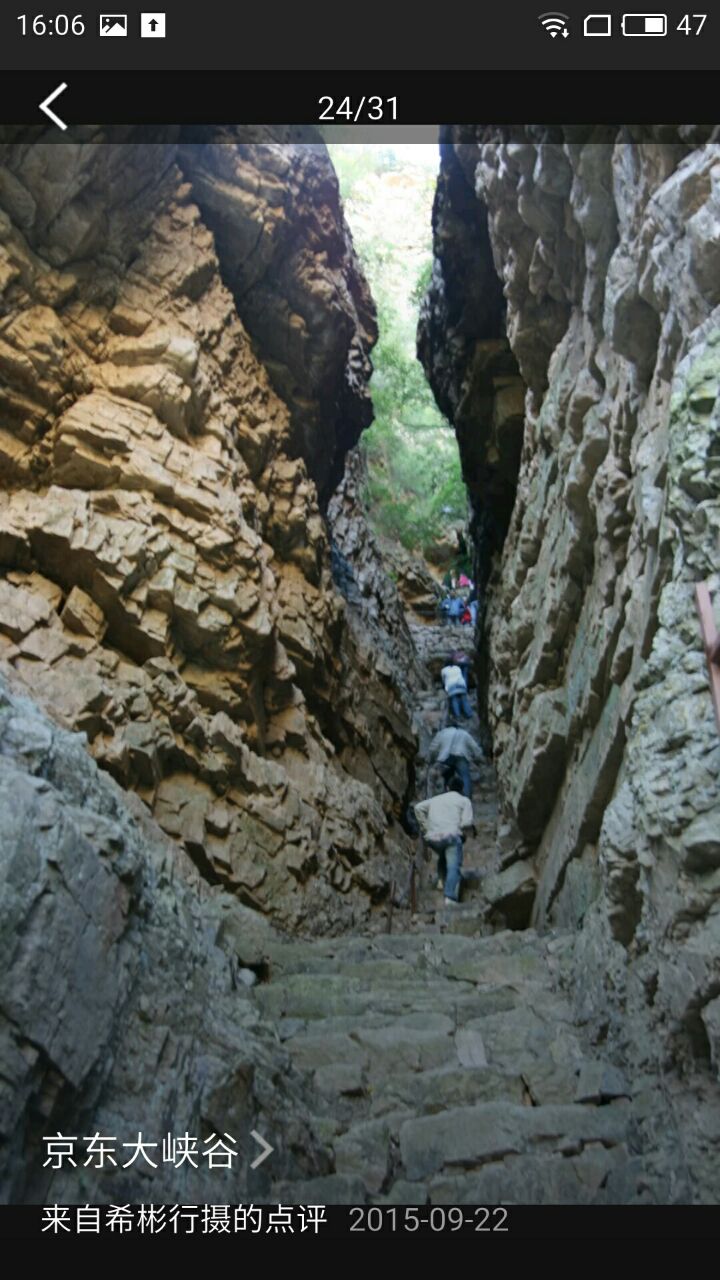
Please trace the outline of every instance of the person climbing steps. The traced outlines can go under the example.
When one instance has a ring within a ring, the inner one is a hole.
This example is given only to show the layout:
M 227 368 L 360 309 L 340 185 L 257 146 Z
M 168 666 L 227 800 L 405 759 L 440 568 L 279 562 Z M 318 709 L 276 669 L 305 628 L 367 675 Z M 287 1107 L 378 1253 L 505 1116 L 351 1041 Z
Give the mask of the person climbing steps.
M 463 650 L 459 649 L 450 653 L 448 660 L 446 665 L 453 665 L 459 667 L 465 681 L 466 687 L 469 691 L 470 685 L 470 673 L 472 664 L 469 655 Z
M 457 665 L 450 662 L 441 670 L 441 678 L 448 700 L 448 706 L 450 717 L 456 721 L 463 717 L 470 720 L 472 713 L 470 704 L 467 694 L 467 686 L 466 679 L 461 668 Z
M 475 831 L 472 805 L 469 799 L 451 788 L 446 791 L 415 805 L 415 814 L 426 842 L 438 856 L 438 874 L 443 883 L 446 906 L 458 905 L 460 898 L 461 872 L 463 856 L 463 841 L 468 830 Z
M 479 764 L 484 763 L 485 757 L 482 750 L 467 731 L 458 727 L 454 721 L 450 726 L 439 731 L 432 740 L 427 756 L 429 767 L 436 764 L 443 766 L 443 779 L 447 787 L 451 784 L 454 775 L 459 776 L 463 795 L 469 799 L 472 795 L 472 782 L 470 768 L 470 761 Z
M 448 619 L 451 624 L 456 625 L 460 625 L 461 621 L 461 617 L 465 607 L 463 598 L 452 591 L 449 596 L 448 613 Z

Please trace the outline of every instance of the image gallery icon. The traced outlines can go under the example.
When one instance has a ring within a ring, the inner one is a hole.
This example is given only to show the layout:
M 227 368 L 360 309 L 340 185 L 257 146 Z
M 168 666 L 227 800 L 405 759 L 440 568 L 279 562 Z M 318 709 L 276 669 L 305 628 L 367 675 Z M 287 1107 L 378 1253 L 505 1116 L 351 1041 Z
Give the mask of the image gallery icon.
M 142 38 L 164 38 L 166 34 L 166 13 L 141 13 L 140 18 L 140 34 Z
M 99 17 L 99 33 L 101 37 L 126 37 L 128 34 L 128 16 L 125 14 L 101 14 Z

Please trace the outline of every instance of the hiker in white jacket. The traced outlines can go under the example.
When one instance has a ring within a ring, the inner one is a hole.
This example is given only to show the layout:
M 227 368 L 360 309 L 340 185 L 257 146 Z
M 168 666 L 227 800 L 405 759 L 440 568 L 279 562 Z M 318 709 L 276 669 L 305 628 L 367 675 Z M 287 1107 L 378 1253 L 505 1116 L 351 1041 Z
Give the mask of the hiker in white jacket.
M 441 672 L 441 678 L 446 693 L 448 697 L 450 714 L 452 718 L 458 720 L 462 716 L 469 720 L 472 714 L 467 692 L 467 686 L 465 677 L 460 667 L 454 664 L 445 666 Z
M 474 820 L 471 801 L 453 789 L 416 804 L 414 812 L 427 843 L 438 855 L 438 874 L 444 883 L 445 905 L 451 905 L 459 903 L 464 834 L 469 829 L 474 829 Z

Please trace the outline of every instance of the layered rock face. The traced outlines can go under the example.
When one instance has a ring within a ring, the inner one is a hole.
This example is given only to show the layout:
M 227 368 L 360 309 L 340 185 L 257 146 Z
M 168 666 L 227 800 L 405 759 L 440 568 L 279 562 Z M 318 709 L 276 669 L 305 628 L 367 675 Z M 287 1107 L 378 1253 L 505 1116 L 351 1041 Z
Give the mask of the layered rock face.
M 62 724 L 86 734 L 91 754 L 123 787 L 139 794 L 164 831 L 187 851 L 205 878 L 293 927 L 323 932 L 360 918 L 386 893 L 407 843 L 398 821 L 404 811 L 414 747 L 395 669 L 376 665 L 361 624 L 332 583 L 328 535 L 317 497 L 334 483 L 343 455 L 369 417 L 365 374 L 375 329 L 371 305 L 341 217 L 336 184 L 324 147 L 243 140 L 207 145 L 174 137 L 167 144 L 7 146 L 0 157 L 0 480 L 0 659 Z M 278 351 L 268 337 L 272 329 L 288 344 Z
M 359 268 L 341 208 L 336 178 L 324 147 L 308 141 L 301 145 L 288 144 L 292 130 L 273 130 L 279 141 L 258 145 L 232 145 L 236 129 L 211 144 L 185 141 L 181 153 L 182 167 L 190 179 L 206 225 L 213 231 L 223 270 L 223 279 L 232 291 L 240 313 L 259 350 L 273 385 L 290 409 L 290 450 L 303 458 L 324 506 L 342 478 L 346 455 L 372 420 L 372 407 L 368 385 L 371 369 L 368 354 L 377 336 L 374 306 L 365 279 Z
M 375 662 L 387 670 L 400 674 L 407 690 L 416 690 L 421 679 L 415 648 L 406 617 L 407 599 L 404 579 L 397 571 L 395 562 L 380 545 L 369 525 L 363 507 L 363 492 L 366 481 L 366 469 L 363 456 L 359 450 L 354 450 L 347 456 L 345 473 L 327 509 L 333 547 L 333 569 L 336 583 L 351 609 L 359 611 L 363 629 L 374 651 Z
M 447 131 L 435 213 L 435 271 L 420 335 L 420 352 L 442 407 L 454 418 L 474 505 L 480 572 L 486 583 L 479 661 L 485 673 L 485 711 L 505 812 L 515 831 L 517 856 L 531 859 L 538 881 L 533 922 L 581 928 L 575 988 L 582 1016 L 641 1064 L 654 1061 L 695 1077 L 695 1110 L 687 1103 L 688 1142 L 698 1153 L 717 1129 L 717 1089 L 701 1104 L 707 1071 L 720 1068 L 717 1007 L 720 990 L 720 800 L 720 751 L 693 597 L 693 583 L 709 578 L 718 587 L 720 516 L 720 195 L 720 146 L 634 141 L 628 133 L 600 146 L 538 130 L 519 140 L 467 127 Z

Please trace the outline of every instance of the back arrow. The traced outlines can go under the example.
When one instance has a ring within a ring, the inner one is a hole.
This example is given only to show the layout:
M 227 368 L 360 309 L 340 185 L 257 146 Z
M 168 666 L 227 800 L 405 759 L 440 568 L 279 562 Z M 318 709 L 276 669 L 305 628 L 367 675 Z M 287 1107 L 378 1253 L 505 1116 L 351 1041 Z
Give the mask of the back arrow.
M 260 1155 L 251 1163 L 250 1168 L 254 1170 L 261 1164 L 274 1149 L 266 1141 L 257 1131 L 253 1130 L 250 1134 L 263 1149 Z
M 66 123 L 59 118 L 48 106 L 67 89 L 67 84 L 63 83 L 55 90 L 39 105 L 39 109 L 45 113 L 61 130 L 65 131 L 68 127 Z

